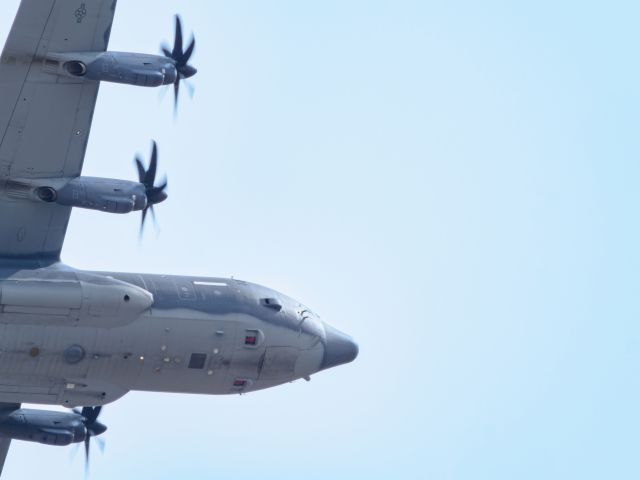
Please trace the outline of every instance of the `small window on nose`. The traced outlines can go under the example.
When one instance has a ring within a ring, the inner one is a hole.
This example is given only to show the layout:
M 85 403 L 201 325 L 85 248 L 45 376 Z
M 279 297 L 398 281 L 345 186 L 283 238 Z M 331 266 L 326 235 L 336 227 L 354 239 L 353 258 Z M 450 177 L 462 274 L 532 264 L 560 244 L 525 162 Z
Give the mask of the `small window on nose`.
M 276 311 L 281 311 L 282 307 L 281 303 L 275 298 L 262 298 L 260 301 L 262 305 L 268 308 L 272 309 Z
M 256 348 L 263 344 L 265 336 L 261 330 L 255 329 L 246 329 L 244 335 L 244 347 L 249 349 Z
M 256 346 L 258 342 L 258 338 L 259 332 L 256 330 L 246 330 L 244 344 L 248 346 Z

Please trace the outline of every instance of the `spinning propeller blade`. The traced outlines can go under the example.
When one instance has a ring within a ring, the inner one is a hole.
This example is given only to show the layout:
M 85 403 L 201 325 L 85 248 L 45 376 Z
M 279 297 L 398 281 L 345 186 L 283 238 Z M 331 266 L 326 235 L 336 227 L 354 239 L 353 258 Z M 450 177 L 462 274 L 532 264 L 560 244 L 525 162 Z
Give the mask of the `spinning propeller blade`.
M 165 191 L 168 185 L 166 177 L 159 186 L 154 186 L 157 171 L 158 153 L 157 143 L 153 140 L 152 147 L 151 156 L 148 169 L 145 168 L 139 156 L 135 158 L 135 164 L 137 169 L 139 182 L 145 187 L 145 191 L 147 202 L 142 212 L 140 231 L 140 235 L 142 235 L 148 210 L 150 209 L 155 221 L 155 213 L 153 207 L 155 204 L 160 203 L 167 199 L 168 195 Z
M 183 40 L 182 23 L 180 18 L 177 14 L 175 17 L 175 37 L 173 49 L 171 51 L 164 43 L 161 47 L 163 54 L 172 60 L 176 67 L 177 75 L 174 85 L 174 110 L 177 109 L 178 99 L 179 101 L 180 82 L 191 77 L 197 73 L 197 69 L 188 64 L 195 48 L 195 39 L 193 35 L 185 51 L 183 48 Z
M 90 458 L 91 444 L 91 438 L 99 436 L 107 430 L 107 427 L 103 424 L 97 421 L 97 420 L 103 407 L 100 406 L 96 407 L 83 407 L 81 411 L 74 409 L 73 411 L 77 414 L 82 416 L 84 425 L 86 429 L 86 435 L 84 440 L 85 462 L 85 476 L 88 475 Z M 99 445 L 102 451 L 104 447 L 104 442 L 100 438 Z

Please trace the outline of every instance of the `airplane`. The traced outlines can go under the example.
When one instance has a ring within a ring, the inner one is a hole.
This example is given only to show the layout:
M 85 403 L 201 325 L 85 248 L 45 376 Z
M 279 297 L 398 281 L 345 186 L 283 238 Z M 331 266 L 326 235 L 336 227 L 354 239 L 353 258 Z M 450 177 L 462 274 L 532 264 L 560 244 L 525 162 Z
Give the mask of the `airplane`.
M 116 82 L 142 87 L 173 85 L 177 103 L 180 82 L 197 72 L 188 62 L 195 48 L 194 38 L 184 49 L 181 21 L 176 17 L 174 48 L 163 47 L 164 56 L 107 51 L 117 0 L 22 0 L 0 60 L 0 474 L 12 439 L 59 446 L 83 442 L 88 466 L 91 439 L 104 433 L 107 427 L 97 420 L 103 406 L 115 401 L 130 391 L 171 392 L 201 394 L 243 394 L 291 382 L 356 359 L 359 349 L 353 338 L 331 326 L 305 305 L 272 289 L 233 278 L 203 277 L 84 271 L 63 264 L 60 255 L 73 206 L 109 213 L 142 212 L 142 229 L 147 211 L 166 199 L 166 181 L 156 186 L 157 147 L 154 143 L 148 168 L 137 158 L 138 182 L 80 176 L 100 82 Z M 64 406 L 72 411 L 52 411 L 21 408 L 22 403 Z

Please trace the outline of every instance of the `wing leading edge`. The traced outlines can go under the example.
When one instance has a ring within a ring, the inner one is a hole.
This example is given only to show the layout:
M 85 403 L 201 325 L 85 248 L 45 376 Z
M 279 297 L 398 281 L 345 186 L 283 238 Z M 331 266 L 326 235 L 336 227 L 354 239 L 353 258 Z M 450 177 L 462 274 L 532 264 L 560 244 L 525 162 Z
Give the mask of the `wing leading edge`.
M 61 77 L 50 72 L 52 67 L 45 59 L 46 54 L 83 51 L 99 52 L 107 49 L 117 0 L 22 0 L 0 60 L 0 258 L 30 258 L 55 261 L 59 258 L 71 211 L 69 207 L 26 200 L 23 190 L 10 188 L 18 180 L 30 180 L 40 178 L 73 178 L 80 175 L 90 131 L 99 86 L 99 82 L 76 78 Z

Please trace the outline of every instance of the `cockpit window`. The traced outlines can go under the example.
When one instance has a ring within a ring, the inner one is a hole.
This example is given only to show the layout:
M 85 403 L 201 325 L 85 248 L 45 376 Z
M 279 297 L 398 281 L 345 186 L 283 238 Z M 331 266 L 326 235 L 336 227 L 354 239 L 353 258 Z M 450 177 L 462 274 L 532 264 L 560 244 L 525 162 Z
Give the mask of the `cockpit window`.
M 282 309 L 282 305 L 277 298 L 262 298 L 260 301 L 262 305 L 268 308 L 270 308 L 276 311 L 280 311 Z

